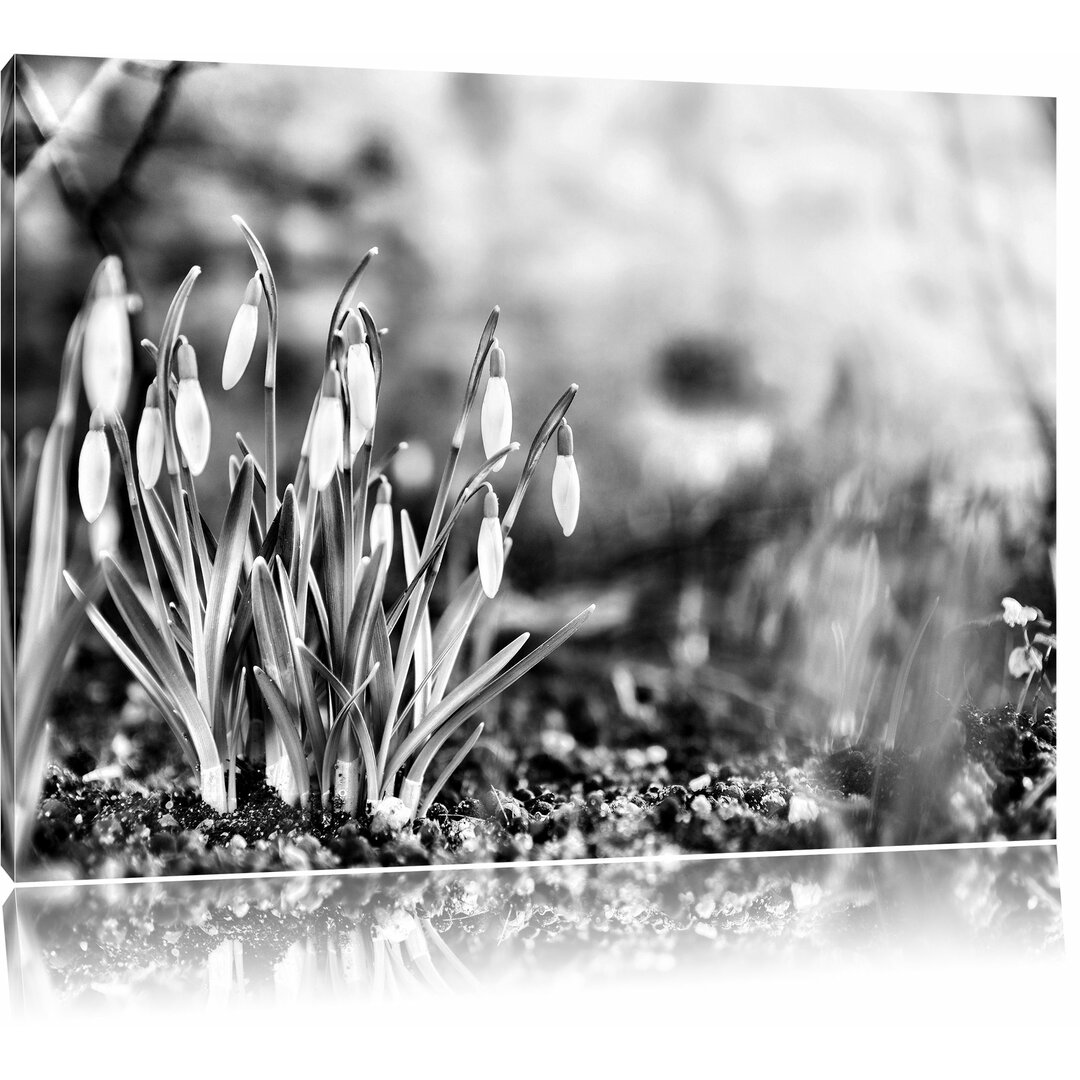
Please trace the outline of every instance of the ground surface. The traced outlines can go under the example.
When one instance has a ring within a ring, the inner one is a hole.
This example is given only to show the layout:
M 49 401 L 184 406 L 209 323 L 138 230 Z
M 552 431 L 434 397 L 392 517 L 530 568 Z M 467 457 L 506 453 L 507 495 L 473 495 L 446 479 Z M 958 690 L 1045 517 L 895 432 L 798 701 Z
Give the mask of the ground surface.
M 238 777 L 239 811 L 215 813 L 199 798 L 191 780 L 178 767 L 164 725 L 153 723 L 123 682 L 91 676 L 77 669 L 69 683 L 79 686 L 81 723 L 57 739 L 57 758 L 45 782 L 35 834 L 31 876 L 51 878 L 180 875 L 234 872 L 775 850 L 1055 837 L 1056 722 L 1052 709 L 1018 715 L 1008 707 L 991 712 L 962 709 L 935 748 L 914 755 L 868 745 L 821 748 L 770 734 L 766 749 L 736 739 L 708 741 L 700 703 L 674 693 L 650 702 L 649 728 L 664 727 L 667 739 L 630 745 L 589 745 L 591 725 L 563 701 L 556 717 L 549 691 L 539 684 L 503 705 L 507 725 L 527 723 L 538 733 L 516 757 L 503 742 L 480 747 L 423 820 L 396 833 L 334 809 L 288 807 L 263 782 L 260 766 L 243 763 Z M 120 731 L 92 754 L 87 731 L 116 730 Z

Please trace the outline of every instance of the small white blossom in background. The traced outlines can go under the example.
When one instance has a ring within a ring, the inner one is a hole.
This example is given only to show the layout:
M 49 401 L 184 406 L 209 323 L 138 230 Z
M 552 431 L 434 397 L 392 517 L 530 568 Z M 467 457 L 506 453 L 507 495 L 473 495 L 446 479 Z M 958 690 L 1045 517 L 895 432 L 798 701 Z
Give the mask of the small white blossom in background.
M 1024 626 L 1042 617 L 1041 612 L 1033 607 L 1021 605 L 1019 601 L 1011 597 L 1005 597 L 1002 601 L 1003 613 L 1002 617 L 1004 622 L 1011 627 Z
M 240 381 L 250 361 L 258 330 L 258 309 L 262 293 L 262 285 L 259 277 L 256 273 L 249 281 L 243 299 L 232 324 L 226 346 L 222 368 L 222 385 L 224 390 L 230 390 Z
M 1011 651 L 1008 661 L 1008 671 L 1014 678 L 1022 679 L 1042 670 L 1043 666 L 1042 656 L 1031 646 L 1019 646 Z
M 129 316 L 129 299 L 121 263 L 115 256 L 109 256 L 103 263 L 96 291 L 87 315 L 82 346 L 82 369 L 85 392 L 91 408 L 119 412 L 123 410 L 131 380 L 132 368 L 132 349 Z

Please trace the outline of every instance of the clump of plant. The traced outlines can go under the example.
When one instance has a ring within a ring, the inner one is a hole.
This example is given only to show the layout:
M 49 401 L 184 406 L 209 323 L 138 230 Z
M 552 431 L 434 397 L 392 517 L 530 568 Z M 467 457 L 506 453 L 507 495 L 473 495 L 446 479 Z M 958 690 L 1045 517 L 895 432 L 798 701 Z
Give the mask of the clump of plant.
M 3 526 L 0 530 L 0 558 L 4 562 L 0 585 L 0 727 L 2 734 L 3 794 L 2 862 L 12 873 L 29 837 L 47 758 L 50 734 L 49 707 L 82 621 L 83 605 L 65 590 L 62 576 L 68 557 L 68 476 L 79 397 L 80 373 L 90 405 L 117 410 L 125 400 L 131 374 L 131 344 L 128 318 L 131 302 L 119 261 L 112 257 L 104 259 L 95 271 L 82 306 L 67 335 L 62 360 L 57 406 L 46 435 L 33 431 L 25 438 L 17 477 L 6 435 L 0 472 L 3 485 Z M 101 580 L 95 573 L 86 588 L 93 598 L 101 592 Z
M 590 615 L 590 607 L 520 659 L 525 633 L 464 677 L 454 678 L 461 649 L 479 610 L 500 588 L 513 525 L 540 458 L 554 436 L 558 452 L 552 490 L 556 513 L 567 536 L 577 523 L 579 487 L 567 412 L 578 388 L 571 384 L 540 424 L 505 512 L 489 479 L 516 452 L 505 356 L 495 336 L 499 308 L 493 309 L 480 338 L 429 521 L 421 539 L 405 509 L 394 519 L 387 466 L 400 446 L 378 460 L 372 458 L 384 375 L 383 333 L 356 292 L 376 249 L 369 251 L 345 283 L 330 320 L 322 368 L 295 474 L 280 489 L 276 391 L 278 304 L 275 280 L 263 247 L 241 219 L 236 218 L 256 263 L 230 332 L 220 372 L 226 391 L 241 382 L 254 350 L 265 305 L 267 326 L 263 380 L 265 411 L 262 461 L 237 437 L 244 456 L 230 458 L 231 497 L 220 528 L 213 531 L 201 517 L 195 481 L 209 461 L 210 423 L 194 347 L 181 332 L 182 318 L 200 269 L 193 267 L 172 300 L 158 343 L 143 342 L 157 365 L 137 434 L 134 458 L 117 408 L 95 408 L 80 458 L 80 498 L 88 520 L 100 514 L 111 466 L 110 433 L 119 458 L 141 555 L 141 574 L 106 553 L 100 565 L 117 617 L 88 602 L 89 617 L 161 711 L 198 778 L 202 797 L 216 811 L 236 809 L 237 757 L 264 753 L 267 780 L 288 803 L 306 805 L 313 793 L 324 807 L 336 798 L 348 813 L 369 808 L 373 828 L 395 830 L 423 813 L 480 736 L 482 724 L 469 725 L 477 712 L 572 635 Z M 474 499 L 482 504 L 475 569 L 436 615 L 433 599 L 449 541 Z M 454 492 L 455 479 L 476 397 L 487 372 L 480 424 L 486 461 Z M 388 570 L 399 556 L 408 582 L 400 595 L 387 596 Z M 465 738 L 437 778 L 428 779 L 437 757 L 461 732 Z M 71 590 L 82 601 L 84 592 L 69 575 Z

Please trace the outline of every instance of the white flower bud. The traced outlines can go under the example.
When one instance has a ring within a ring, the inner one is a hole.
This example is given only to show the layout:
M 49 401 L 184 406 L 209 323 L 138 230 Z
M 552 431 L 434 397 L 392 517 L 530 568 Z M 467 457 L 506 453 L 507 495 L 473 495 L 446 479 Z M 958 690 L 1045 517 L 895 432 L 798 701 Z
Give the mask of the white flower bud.
M 485 497 L 484 514 L 479 533 L 477 552 L 479 574 L 484 593 L 490 598 L 494 598 L 500 586 L 504 567 L 504 547 L 502 530 L 498 515 L 499 511 L 498 499 L 494 491 L 489 491 Z
M 160 472 L 164 451 L 164 423 L 162 414 L 157 402 L 156 384 L 152 384 L 147 393 L 146 404 L 140 422 L 136 442 L 136 458 L 140 480 L 144 488 L 151 489 L 156 485 Z
M 349 346 L 346 359 L 346 370 L 349 390 L 350 410 L 350 449 L 353 456 L 357 454 L 375 423 L 376 413 L 376 379 L 370 348 L 366 342 Z
M 575 530 L 578 518 L 580 505 L 580 485 L 573 450 L 572 430 L 564 418 L 558 430 L 558 455 L 556 459 L 552 483 L 552 500 L 557 519 L 562 527 L 565 536 L 569 537 Z
M 237 384 L 243 375 L 250 361 L 258 330 L 258 306 L 262 291 L 259 276 L 255 275 L 248 284 L 244 297 L 232 324 L 225 351 L 222 368 L 222 385 L 225 390 L 230 390 Z
M 208 459 L 211 437 L 210 417 L 204 396 L 198 379 L 196 355 L 192 345 L 182 340 L 177 352 L 177 367 L 179 379 L 175 408 L 175 422 L 177 439 L 191 473 L 196 476 L 202 473 Z
M 512 406 L 508 384 L 505 375 L 505 357 L 502 349 L 496 345 L 491 348 L 489 375 L 481 412 L 481 431 L 485 456 L 489 458 L 510 443 L 512 431 Z M 505 457 L 494 466 L 493 471 L 500 471 L 505 463 Z
M 323 491 L 330 482 L 340 461 L 344 436 L 344 418 L 338 385 L 338 376 L 336 370 L 329 370 L 325 376 L 322 396 L 317 407 L 311 433 L 309 464 L 309 475 L 312 488 L 316 491 Z
M 371 551 L 374 552 L 381 543 L 386 546 L 386 564 L 388 562 L 393 550 L 394 538 L 394 523 L 391 505 L 391 486 L 384 476 L 382 477 L 371 516 L 369 527 L 369 539 Z
M 84 440 L 80 453 L 78 471 L 78 487 L 80 502 L 85 519 L 92 523 L 99 517 L 105 505 L 109 488 L 111 465 L 109 449 L 100 408 L 95 410 L 91 418 L 90 428 Z
M 99 277 L 95 296 L 91 300 L 87 314 L 82 345 L 82 367 L 85 392 L 91 408 L 121 412 L 125 404 L 132 374 L 132 349 L 126 286 L 120 260 L 113 255 L 106 259 Z

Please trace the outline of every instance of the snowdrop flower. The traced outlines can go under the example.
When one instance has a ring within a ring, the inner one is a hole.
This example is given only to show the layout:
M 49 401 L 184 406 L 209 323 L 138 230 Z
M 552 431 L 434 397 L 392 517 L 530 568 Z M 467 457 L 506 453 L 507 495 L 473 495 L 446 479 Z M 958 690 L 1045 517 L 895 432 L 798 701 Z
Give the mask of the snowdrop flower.
M 365 341 L 349 346 L 345 360 L 350 409 L 350 451 L 353 456 L 357 454 L 375 424 L 376 412 L 376 380 L 370 347 Z
M 490 598 L 494 598 L 500 586 L 504 567 L 504 548 L 497 495 L 490 489 L 484 499 L 484 516 L 479 533 L 477 553 L 479 573 L 483 591 Z
M 485 456 L 489 458 L 510 443 L 512 428 L 512 405 L 506 375 L 505 354 L 496 343 L 490 348 L 489 375 L 481 412 L 481 430 Z M 501 470 L 505 463 L 505 456 L 492 469 L 496 472 Z
M 580 488 L 578 474 L 573 452 L 573 434 L 570 425 L 563 418 L 557 432 L 557 455 L 552 483 L 552 500 L 557 519 L 562 527 L 565 536 L 569 537 L 575 530 L 579 514 L 580 500 Z
M 121 411 L 126 401 L 132 373 L 132 351 L 128 297 L 121 262 L 116 256 L 105 258 L 96 291 L 88 310 L 82 345 L 82 371 L 85 390 L 91 409 L 101 408 L 107 411 Z
M 317 406 L 311 433 L 309 472 L 311 486 L 316 491 L 323 491 L 331 481 L 340 460 L 344 436 L 344 417 L 339 388 L 339 377 L 336 369 L 330 368 L 324 378 L 322 394 Z
M 262 286 L 258 273 L 252 277 L 247 286 L 240 306 L 234 318 L 226 346 L 222 368 L 222 385 L 225 390 L 230 390 L 239 382 L 249 364 L 258 331 L 258 309 L 262 293 Z
M 156 380 L 147 391 L 145 406 L 140 422 L 136 442 L 136 458 L 140 480 L 144 488 L 151 489 L 156 485 L 160 472 L 164 451 L 164 423 L 162 413 L 158 403 Z
M 386 546 L 386 564 L 388 564 L 394 542 L 394 524 L 391 503 L 391 485 L 383 475 L 380 479 L 375 505 L 372 511 L 369 528 L 370 550 L 374 553 L 381 544 Z
M 92 412 L 89 428 L 80 452 L 78 471 L 78 491 L 83 514 L 88 522 L 93 523 L 99 516 L 104 508 L 108 494 L 111 468 L 109 448 L 104 428 L 105 420 L 104 411 L 99 407 Z
M 1003 615 L 1003 621 L 1010 626 L 1025 626 L 1029 623 L 1041 617 L 1041 613 L 1038 609 L 1022 605 L 1015 599 L 1011 597 L 1006 597 L 1002 599 Z
M 179 379 L 175 407 L 175 422 L 177 439 L 191 473 L 195 476 L 200 475 L 208 460 L 211 437 L 210 417 L 197 372 L 197 362 L 194 348 L 184 339 L 177 350 L 177 366 Z

